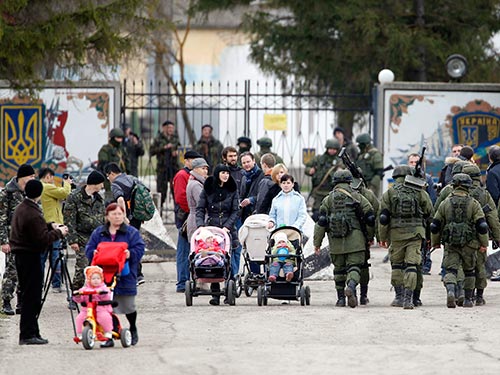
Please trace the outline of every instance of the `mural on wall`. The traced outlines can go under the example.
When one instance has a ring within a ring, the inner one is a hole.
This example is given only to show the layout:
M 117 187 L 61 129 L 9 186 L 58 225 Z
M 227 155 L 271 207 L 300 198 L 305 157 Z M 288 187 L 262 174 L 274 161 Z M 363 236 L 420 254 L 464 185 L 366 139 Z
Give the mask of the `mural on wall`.
M 500 103 L 500 92 L 435 91 L 427 90 L 391 90 L 384 91 L 384 161 L 386 165 L 390 164 L 397 165 L 407 163 L 407 156 L 411 153 L 420 153 L 423 146 L 426 146 L 426 172 L 431 174 L 436 180 L 450 153 L 452 145 L 458 143 L 468 145 L 474 148 L 475 152 L 474 159 L 484 172 L 488 166 L 487 151 L 492 144 L 500 144 L 500 108 L 492 103 Z M 391 177 L 386 175 L 386 181 Z
M 97 154 L 102 145 L 107 143 L 109 130 L 115 123 L 115 95 L 119 96 L 115 88 L 81 88 L 45 88 L 37 99 L 32 100 L 20 97 L 9 89 L 0 89 L 0 137 L 1 141 L 0 164 L 0 185 L 4 186 L 16 173 L 19 166 L 25 163 L 31 164 L 36 170 L 46 165 L 56 171 L 56 176 L 60 177 L 64 172 L 71 173 L 78 181 L 88 174 L 97 158 Z

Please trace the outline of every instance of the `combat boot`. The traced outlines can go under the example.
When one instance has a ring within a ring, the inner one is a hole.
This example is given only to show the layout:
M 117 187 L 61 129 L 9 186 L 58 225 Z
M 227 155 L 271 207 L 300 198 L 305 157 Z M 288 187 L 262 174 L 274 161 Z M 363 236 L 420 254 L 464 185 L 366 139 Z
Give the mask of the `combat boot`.
M 15 315 L 15 311 L 13 309 L 9 300 L 3 300 L 3 307 L 2 312 L 6 315 Z
M 472 289 L 468 289 L 464 291 L 465 297 L 463 304 L 463 307 L 467 307 L 468 308 L 473 307 L 474 304 L 472 299 L 473 291 Z
M 450 284 L 446 284 L 447 296 L 447 307 L 450 308 L 454 308 L 456 307 L 455 294 L 455 284 L 451 284 L 450 282 Z
M 396 286 L 394 287 L 395 293 L 395 299 L 392 301 L 391 306 L 396 307 L 403 307 L 403 287 L 401 286 Z
M 405 288 L 403 294 L 403 308 L 406 309 L 412 309 L 414 308 L 413 301 L 413 292 L 411 289 Z
M 351 308 L 355 308 L 358 304 L 356 292 L 356 282 L 353 280 L 349 280 L 349 281 L 346 288 L 344 293 L 347 298 L 347 302 L 348 304 Z
M 484 289 L 477 289 L 476 292 L 476 297 L 475 304 L 476 306 L 480 306 L 485 305 L 486 302 L 485 301 L 483 297 L 483 295 Z
M 360 284 L 360 305 L 367 305 L 369 302 L 369 300 L 367 296 L 368 289 L 368 285 L 366 284 Z
M 413 292 L 413 305 L 416 307 L 422 306 L 422 302 L 420 298 L 421 293 L 421 289 L 415 289 Z
M 337 296 L 338 298 L 336 303 L 336 307 L 345 307 L 346 305 L 346 301 L 345 294 L 343 289 L 337 289 Z
M 459 306 L 463 306 L 464 301 L 465 297 L 463 287 L 463 282 L 457 282 L 456 289 L 455 294 L 456 292 L 456 304 Z

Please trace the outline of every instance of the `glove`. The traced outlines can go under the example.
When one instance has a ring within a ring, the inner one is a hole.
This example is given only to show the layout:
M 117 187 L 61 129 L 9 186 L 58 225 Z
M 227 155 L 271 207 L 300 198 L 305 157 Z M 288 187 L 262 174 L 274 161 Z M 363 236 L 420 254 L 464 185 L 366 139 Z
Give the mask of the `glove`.
M 494 249 L 498 249 L 500 246 L 499 242 L 495 240 L 493 240 L 492 243 L 492 248 Z

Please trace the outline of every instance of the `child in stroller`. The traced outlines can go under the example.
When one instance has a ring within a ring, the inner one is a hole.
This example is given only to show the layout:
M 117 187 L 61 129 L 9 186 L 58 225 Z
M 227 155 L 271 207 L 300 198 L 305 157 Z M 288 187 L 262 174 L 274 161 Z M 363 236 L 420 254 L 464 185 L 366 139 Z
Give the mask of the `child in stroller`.
M 79 339 L 81 339 L 85 320 L 87 319 L 87 303 L 90 303 L 89 298 L 95 302 L 102 301 L 111 301 L 111 290 L 105 285 L 103 271 L 99 266 L 89 266 L 85 268 L 84 272 L 86 279 L 86 285 L 74 293 L 73 300 L 77 303 L 86 302 L 82 306 L 80 312 L 76 318 L 76 329 Z M 112 309 L 111 304 L 99 305 L 96 306 L 96 311 L 95 318 L 98 324 L 100 324 L 104 332 L 104 337 L 108 339 L 108 340 L 101 344 L 101 347 L 109 347 L 113 346 L 112 333 L 113 328 L 112 315 Z
M 231 245 L 231 241 L 228 234 L 224 229 L 211 226 L 197 228 L 191 239 L 190 270 L 191 280 L 186 282 L 185 294 L 187 306 L 192 306 L 192 297 L 202 295 L 212 295 L 210 302 L 211 305 L 220 305 L 220 296 L 225 295 L 228 305 L 235 305 L 236 289 L 235 282 L 230 277 L 230 259 L 229 252 Z M 201 283 L 210 283 L 210 292 L 201 287 Z M 220 283 L 224 283 L 224 288 L 220 289 Z
M 275 244 L 271 250 L 271 255 L 282 255 L 277 257 L 273 257 L 271 260 L 271 264 L 269 270 L 269 276 L 268 280 L 271 282 L 275 282 L 278 276 L 281 269 L 283 270 L 285 277 L 286 281 L 289 282 L 293 279 L 294 275 L 294 267 L 296 264 L 296 260 L 292 257 L 287 256 L 296 254 L 295 248 L 289 240 L 286 233 L 281 231 L 275 235 L 274 240 Z

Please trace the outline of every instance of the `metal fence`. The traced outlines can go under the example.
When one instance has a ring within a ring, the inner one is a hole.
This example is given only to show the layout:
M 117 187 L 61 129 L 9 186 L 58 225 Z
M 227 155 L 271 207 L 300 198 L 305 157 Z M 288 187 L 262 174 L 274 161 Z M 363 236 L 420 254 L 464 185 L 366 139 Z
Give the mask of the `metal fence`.
M 121 120 L 131 125 L 133 130 L 142 137 L 147 151 L 141 162 L 140 170 L 142 175 L 151 175 L 154 161 L 148 160 L 148 149 L 163 122 L 168 119 L 175 123 L 182 143 L 189 148 L 190 146 L 184 118 L 188 119 L 195 133 L 196 140 L 201 136 L 201 125 L 209 123 L 214 129 L 214 135 L 226 146 L 236 144 L 237 138 L 244 135 L 250 137 L 253 142 L 252 152 L 259 151 L 255 141 L 265 135 L 273 140 L 272 150 L 281 156 L 301 185 L 307 186 L 309 182 L 303 171 L 303 155 L 306 149 L 317 154 L 323 153 L 326 140 L 333 137 L 333 130 L 338 124 L 340 112 L 355 112 L 357 122 L 371 127 L 371 96 L 348 93 L 338 93 L 330 95 L 303 94 L 292 87 L 288 89 L 284 88 L 277 82 L 267 83 L 246 81 L 230 83 L 212 82 L 193 83 L 186 86 L 185 95 L 177 95 L 181 85 L 173 86 L 159 82 L 130 82 L 124 81 L 122 87 L 122 99 Z M 279 115 L 286 125 L 283 130 L 270 130 L 268 122 L 270 115 Z

